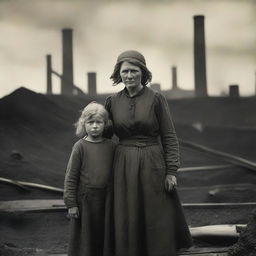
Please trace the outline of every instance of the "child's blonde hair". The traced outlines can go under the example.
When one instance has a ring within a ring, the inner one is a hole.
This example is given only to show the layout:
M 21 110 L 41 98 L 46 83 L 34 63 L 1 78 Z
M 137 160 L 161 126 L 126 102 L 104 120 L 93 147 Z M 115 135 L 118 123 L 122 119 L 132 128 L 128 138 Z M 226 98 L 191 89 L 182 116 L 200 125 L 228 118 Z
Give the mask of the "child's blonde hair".
M 81 115 L 78 120 L 75 124 L 76 130 L 76 135 L 81 138 L 87 135 L 87 133 L 85 129 L 85 122 L 97 115 L 101 117 L 106 125 L 108 121 L 108 113 L 104 106 L 101 104 L 94 101 L 90 103 L 82 110 Z

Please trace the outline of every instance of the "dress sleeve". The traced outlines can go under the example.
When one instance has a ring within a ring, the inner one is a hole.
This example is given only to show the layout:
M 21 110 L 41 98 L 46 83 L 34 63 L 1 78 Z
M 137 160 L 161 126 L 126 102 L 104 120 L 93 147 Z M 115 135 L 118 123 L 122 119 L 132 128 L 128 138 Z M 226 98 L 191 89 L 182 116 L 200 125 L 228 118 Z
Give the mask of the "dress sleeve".
M 108 98 L 107 96 L 105 103 L 105 107 L 109 114 L 109 118 L 112 122 L 112 116 L 111 101 L 111 96 L 109 96 Z
M 109 116 L 109 118 L 108 122 L 105 127 L 104 129 L 103 136 L 103 137 L 108 138 L 112 138 L 114 133 L 113 128 L 113 120 L 112 116 L 111 101 L 111 96 L 107 97 L 107 98 L 105 102 L 105 107 L 108 112 Z
M 179 154 L 179 146 L 178 141 L 170 112 L 168 103 L 165 97 L 159 93 L 160 94 L 156 94 L 157 102 L 157 116 L 159 124 L 160 134 L 162 144 L 164 152 L 166 165 L 166 174 L 176 175 L 177 169 L 178 169 L 180 165 Z
M 67 208 L 73 207 L 77 207 L 77 192 L 80 174 L 81 162 L 81 158 L 79 150 L 76 143 L 72 150 L 68 163 L 64 182 L 64 201 Z

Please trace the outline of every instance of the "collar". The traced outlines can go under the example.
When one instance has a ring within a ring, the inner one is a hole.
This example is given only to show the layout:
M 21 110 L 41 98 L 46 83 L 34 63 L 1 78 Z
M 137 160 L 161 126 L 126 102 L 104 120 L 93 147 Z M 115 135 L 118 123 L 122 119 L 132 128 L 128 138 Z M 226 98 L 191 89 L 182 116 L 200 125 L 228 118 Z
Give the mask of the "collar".
M 146 85 L 144 86 L 143 87 L 140 91 L 136 92 L 138 93 L 132 96 L 130 96 L 126 87 L 123 89 L 125 95 L 130 98 L 134 98 L 139 96 L 143 94 L 147 86 Z

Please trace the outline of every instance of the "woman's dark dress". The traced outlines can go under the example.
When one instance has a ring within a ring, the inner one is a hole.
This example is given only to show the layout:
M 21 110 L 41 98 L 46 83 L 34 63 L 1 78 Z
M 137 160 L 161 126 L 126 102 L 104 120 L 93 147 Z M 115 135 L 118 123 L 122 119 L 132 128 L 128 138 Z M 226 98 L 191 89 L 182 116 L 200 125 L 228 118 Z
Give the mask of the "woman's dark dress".
M 116 256 L 174 256 L 179 248 L 191 246 L 191 238 L 176 191 L 169 193 L 165 192 L 164 187 L 165 174 L 170 174 L 175 175 L 179 164 L 179 157 L 178 144 L 176 135 L 171 118 L 167 101 L 161 94 L 145 86 L 136 96 L 130 97 L 125 89 L 107 99 L 106 106 L 112 120 L 115 134 L 119 137 L 120 142 L 116 150 L 114 164 L 114 208 Z

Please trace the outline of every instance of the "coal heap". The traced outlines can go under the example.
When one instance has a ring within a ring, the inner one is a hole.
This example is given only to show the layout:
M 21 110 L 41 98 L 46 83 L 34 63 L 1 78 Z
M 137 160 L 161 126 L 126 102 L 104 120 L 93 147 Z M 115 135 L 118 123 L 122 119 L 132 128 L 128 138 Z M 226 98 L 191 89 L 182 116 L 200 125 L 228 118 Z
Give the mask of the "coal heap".
M 72 104 L 73 98 L 58 96 L 58 100 L 54 101 L 54 97 L 50 97 L 34 92 L 22 87 L 0 100 L 0 139 L 1 143 L 0 162 L 1 167 L 0 176 L 8 178 L 44 183 L 54 185 L 62 186 L 66 162 L 72 146 L 76 139 L 74 135 L 74 124 L 79 114 L 79 110 L 87 103 L 85 99 L 76 98 L 76 104 Z M 15 150 L 22 155 L 22 160 L 18 160 L 10 157 Z

